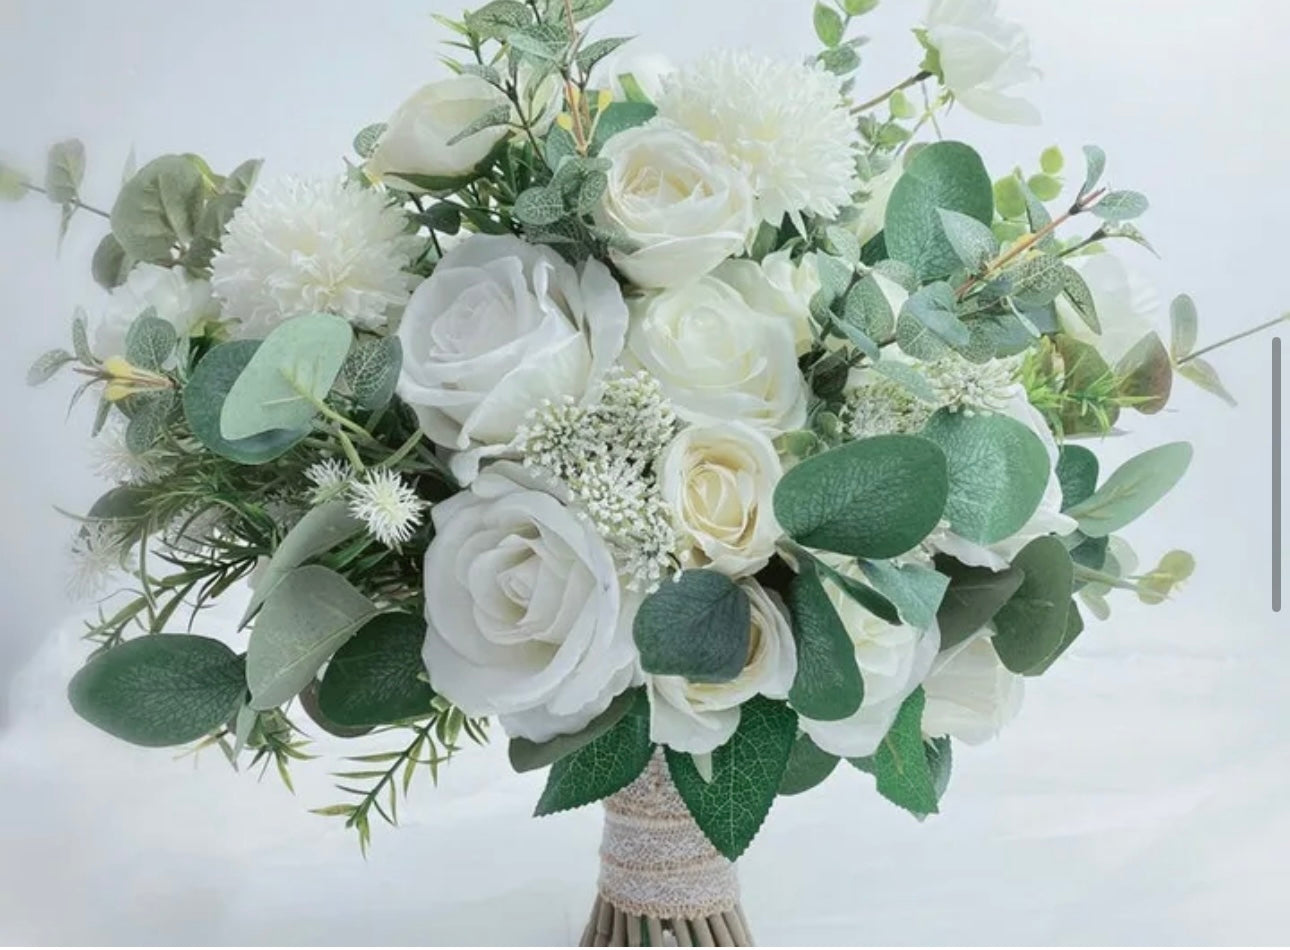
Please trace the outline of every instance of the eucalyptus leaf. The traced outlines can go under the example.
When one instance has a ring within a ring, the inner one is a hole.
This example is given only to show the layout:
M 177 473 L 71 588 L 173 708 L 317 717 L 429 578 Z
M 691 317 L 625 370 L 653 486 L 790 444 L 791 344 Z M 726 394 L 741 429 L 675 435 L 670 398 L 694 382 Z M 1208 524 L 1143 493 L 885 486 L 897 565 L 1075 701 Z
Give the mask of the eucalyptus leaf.
M 1085 447 L 1069 444 L 1061 446 L 1056 472 L 1062 489 L 1062 510 L 1065 511 L 1089 498 L 1096 490 L 1099 473 L 1099 462 L 1096 455 Z
M 929 280 L 946 277 L 960 266 L 960 258 L 947 236 L 937 211 L 942 209 L 963 214 L 988 226 L 994 219 L 993 186 L 982 159 L 970 146 L 956 142 L 939 142 L 923 148 L 909 163 L 894 189 L 887 207 L 884 230 L 886 246 L 891 257 L 911 265 L 922 279 Z
M 1202 359 L 1191 357 L 1183 364 L 1177 367 L 1177 373 L 1194 384 L 1218 397 L 1233 407 L 1237 406 L 1237 400 L 1225 387 L 1215 368 L 1209 363 Z
M 1171 333 L 1170 355 L 1174 361 L 1179 361 L 1191 354 L 1197 342 L 1198 326 L 1198 314 L 1196 306 L 1192 298 L 1184 294 L 1175 298 L 1170 306 L 1172 335 Z
M 947 464 L 943 452 L 929 441 L 913 436 L 891 435 L 852 442 L 799 463 L 782 478 L 774 491 L 774 510 L 780 525 L 791 538 L 806 546 L 857 557 L 890 558 L 911 550 L 935 528 L 943 514 L 949 488 Z
M 971 273 L 980 273 L 987 265 L 999 252 L 999 243 L 990 227 L 973 217 L 938 207 L 938 214 L 947 239 L 964 267 Z
M 902 311 L 902 316 L 912 317 L 946 343 L 959 346 L 968 344 L 971 339 L 969 328 L 957 317 L 957 299 L 954 289 L 948 283 L 938 282 L 921 288 L 908 298 Z
M 1173 371 L 1173 362 L 1158 334 L 1154 330 L 1142 338 L 1122 359 L 1116 368 L 1116 373 L 1121 379 L 1119 394 L 1132 400 L 1132 409 L 1145 414 L 1153 414 L 1162 410 L 1167 404 L 1172 393 Z
M 831 602 L 813 562 L 804 559 L 799 565 L 799 573 L 791 583 L 788 600 L 797 659 L 797 672 L 789 694 L 790 701 L 798 712 L 807 718 L 822 721 L 837 721 L 852 715 L 858 710 L 863 700 L 864 688 L 851 637 Z
M 791 796 L 801 794 L 819 785 L 832 774 L 841 760 L 838 756 L 820 750 L 809 736 L 803 733 L 799 735 L 793 746 L 784 774 L 777 792 L 781 796 Z
M 887 561 L 860 561 L 860 568 L 878 593 L 895 605 L 904 623 L 919 630 L 929 629 L 935 620 L 949 583 L 949 578 L 933 569 L 917 564 L 903 565 Z
M 1139 193 L 1131 191 L 1114 191 L 1109 193 L 1089 209 L 1095 216 L 1110 222 L 1121 223 L 1140 217 L 1148 211 L 1150 206 L 1148 199 Z
M 1014 595 L 992 619 L 996 632 L 992 642 L 1002 664 L 1016 674 L 1031 675 L 1040 670 L 1060 652 L 1068 626 L 1068 614 L 1074 587 L 1074 567 L 1070 556 L 1059 539 L 1049 536 L 1031 541 L 1013 560 L 1012 567 L 1024 575 L 1023 582 Z
M 155 372 L 160 371 L 173 354 L 178 344 L 178 335 L 172 323 L 156 317 L 154 309 L 150 308 L 131 323 L 125 338 L 125 358 L 137 368 Z
M 67 691 L 73 709 L 88 722 L 118 738 L 137 745 L 159 747 L 187 744 L 199 739 L 226 724 L 234 716 L 246 692 L 242 661 L 226 644 L 204 637 L 155 633 L 128 641 L 96 656 L 73 677 Z
M 998 572 L 985 568 L 964 565 L 951 557 L 937 556 L 935 563 L 938 571 L 948 577 L 950 581 L 937 612 L 937 623 L 941 633 L 941 649 L 945 650 L 957 645 L 986 626 L 1018 590 L 1024 579 L 1023 571 L 1013 566 Z
M 709 570 L 686 570 L 673 582 L 663 584 L 643 601 L 635 617 L 633 631 L 643 670 L 654 675 L 680 675 L 699 682 L 725 682 L 733 679 L 744 669 L 748 654 L 751 624 L 751 607 L 746 593 L 725 575 Z
M 345 727 L 373 727 L 428 715 L 435 693 L 427 682 L 422 654 L 426 625 L 422 617 L 405 613 L 388 613 L 376 616 L 363 625 L 351 639 L 338 649 L 328 664 L 318 691 L 318 707 L 330 721 Z
M 293 698 L 312 681 L 323 664 L 365 624 L 378 613 L 378 609 L 343 577 L 319 565 L 308 565 L 292 571 L 271 592 L 257 618 L 248 643 L 246 675 L 253 709 L 264 710 L 279 706 Z
M 342 375 L 356 401 L 365 409 L 378 410 L 387 405 L 393 397 L 397 384 L 402 364 L 402 344 L 397 336 L 367 339 L 355 345 L 343 364 Z
M 1082 532 L 1091 537 L 1104 537 L 1122 529 L 1155 505 L 1179 482 L 1189 467 L 1193 453 L 1191 445 L 1183 441 L 1154 448 L 1131 459 L 1115 471 L 1093 495 L 1071 508 L 1067 514 L 1076 519 Z
M 352 331 L 347 320 L 332 314 L 316 313 L 295 317 L 275 328 L 254 354 L 227 394 L 220 416 L 220 434 L 224 439 L 235 442 L 276 430 L 297 430 L 307 427 L 317 414 L 317 405 L 330 391 L 346 360 L 352 340 Z
M 65 205 L 79 201 L 79 190 L 84 178 L 85 168 L 85 151 L 83 143 L 77 139 L 69 139 L 52 145 L 48 152 L 44 185 L 48 199 L 52 202 Z
M 650 102 L 614 102 L 597 115 L 591 143 L 591 150 L 595 155 L 611 137 L 621 132 L 644 124 L 654 118 L 658 109 Z
M 170 263 L 175 245 L 186 245 L 192 240 L 204 200 L 204 179 L 198 167 L 187 156 L 167 155 L 148 163 L 124 185 L 111 211 L 111 231 L 127 254 L 138 260 L 164 264 Z
M 1064 264 L 1061 271 L 1062 291 L 1079 317 L 1093 332 L 1100 335 L 1102 331 L 1097 311 L 1095 299 L 1087 283 L 1079 272 Z
M 873 340 L 885 340 L 895 331 L 896 316 L 886 295 L 874 275 L 869 275 L 854 284 L 847 294 L 843 315 L 844 320 Z
M 124 283 L 135 263 L 126 253 L 114 235 L 110 233 L 102 238 L 94 253 L 91 266 L 92 276 L 99 285 L 109 291 Z

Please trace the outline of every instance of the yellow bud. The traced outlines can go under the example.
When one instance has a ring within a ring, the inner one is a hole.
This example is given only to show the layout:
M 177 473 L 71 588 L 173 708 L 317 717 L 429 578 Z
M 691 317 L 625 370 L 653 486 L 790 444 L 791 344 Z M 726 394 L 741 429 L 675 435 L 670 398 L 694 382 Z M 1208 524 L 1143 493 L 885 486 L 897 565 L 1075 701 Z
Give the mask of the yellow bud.
M 613 102 L 613 95 L 611 91 L 607 89 L 600 91 L 597 102 L 597 112 L 600 113 L 605 111 Z
M 572 132 L 573 124 L 572 117 L 566 113 L 562 113 L 556 117 L 556 124 L 562 129 L 567 132 Z
M 122 356 L 113 356 L 104 361 L 104 368 L 111 377 L 129 379 L 134 378 L 137 374 L 137 369 Z
M 135 389 L 130 384 L 116 381 L 112 381 L 107 384 L 104 394 L 104 398 L 109 402 L 115 403 L 134 393 Z

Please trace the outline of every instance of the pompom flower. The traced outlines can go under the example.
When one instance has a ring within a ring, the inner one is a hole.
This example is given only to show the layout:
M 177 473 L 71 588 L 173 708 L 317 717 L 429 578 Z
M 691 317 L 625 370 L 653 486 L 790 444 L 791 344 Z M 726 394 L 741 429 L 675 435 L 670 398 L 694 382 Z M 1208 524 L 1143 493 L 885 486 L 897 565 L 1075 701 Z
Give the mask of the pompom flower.
M 860 186 L 856 171 L 857 129 L 841 95 L 839 78 L 819 68 L 743 52 L 717 52 L 664 79 L 658 114 L 678 124 L 702 140 L 717 144 L 745 168 L 751 179 L 761 218 L 778 226 L 787 213 L 799 224 L 802 212 L 833 219 Z
M 369 532 L 377 541 L 392 548 L 406 542 L 423 519 L 423 514 L 428 505 L 406 484 L 398 473 L 379 468 L 370 472 L 352 482 L 349 488 L 350 513 L 356 518 L 364 522 Z
M 418 243 L 406 232 L 404 215 L 387 203 L 383 193 L 337 179 L 305 180 L 288 177 L 255 188 L 234 215 L 212 266 L 212 287 L 224 305 L 224 316 L 241 322 L 236 335 L 245 338 L 262 338 L 281 321 L 304 312 L 334 313 L 365 329 L 377 329 L 386 323 L 389 309 L 405 303 L 411 282 L 405 270 Z

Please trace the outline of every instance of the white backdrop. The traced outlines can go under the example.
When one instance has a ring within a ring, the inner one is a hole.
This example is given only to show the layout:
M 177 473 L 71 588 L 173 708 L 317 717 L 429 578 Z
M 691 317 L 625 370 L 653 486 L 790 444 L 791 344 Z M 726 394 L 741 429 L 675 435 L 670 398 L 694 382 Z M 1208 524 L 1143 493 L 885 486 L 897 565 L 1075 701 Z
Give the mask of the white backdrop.
M 1030 688 L 1024 716 L 990 747 L 959 750 L 944 815 L 919 825 L 876 798 L 865 775 L 841 771 L 816 793 L 780 803 L 742 866 L 749 911 L 762 943 L 1266 943 L 1286 940 L 1284 901 L 1290 886 L 1290 736 L 1283 687 L 1290 651 L 1285 622 L 1269 611 L 1269 345 L 1259 338 L 1216 358 L 1242 405 L 1237 411 L 1183 387 L 1166 415 L 1105 449 L 1112 460 L 1177 437 L 1195 441 L 1198 459 L 1186 482 L 1129 536 L 1147 561 L 1176 546 L 1197 553 L 1199 574 L 1171 605 L 1150 609 L 1119 601 L 1112 623 L 1092 626 L 1066 661 Z M 75 222 L 60 260 L 54 257 L 55 208 L 35 200 L 0 208 L 1 415 L 0 509 L 5 569 L 0 575 L 0 710 L 12 677 L 7 726 L 0 725 L 0 942 L 263 943 L 550 943 L 570 940 L 591 897 L 599 817 L 594 811 L 530 821 L 541 778 L 509 776 L 502 745 L 468 752 L 446 770 L 440 789 L 415 788 L 401 831 L 379 828 L 366 863 L 339 824 L 305 810 L 332 802 L 325 760 L 299 769 L 297 794 L 231 771 L 213 755 L 193 765 L 114 743 L 78 722 L 66 707 L 62 686 L 84 653 L 61 586 L 68 524 L 51 507 L 84 508 L 99 489 L 85 469 L 85 413 L 62 425 L 66 388 L 23 389 L 21 375 L 35 353 L 63 343 L 72 306 L 102 304 L 86 272 L 100 223 L 87 216 Z M 38 171 L 47 142 L 79 134 L 89 147 L 88 199 L 108 204 L 131 144 L 143 160 L 166 151 L 199 151 L 220 169 L 257 154 L 268 159 L 264 174 L 332 172 L 355 130 L 382 117 L 438 68 L 430 10 L 459 12 L 444 0 L 237 0 L 189 5 L 156 0 L 0 0 L 0 149 L 7 159 Z M 1290 213 L 1284 178 L 1290 86 L 1281 67 L 1290 9 L 1278 0 L 1004 0 L 1004 10 L 1027 24 L 1047 80 L 1037 95 L 1048 121 L 1044 130 L 1001 129 L 958 114 L 947 128 L 979 144 L 997 171 L 1033 162 L 1044 145 L 1098 142 L 1111 152 L 1113 182 L 1149 192 L 1155 207 L 1143 224 L 1165 259 L 1133 258 L 1167 295 L 1190 290 L 1202 307 L 1202 343 L 1290 308 L 1282 225 Z M 680 60 L 718 42 L 797 55 L 811 44 L 809 0 L 619 0 L 605 27 Z M 873 22 L 860 89 L 877 90 L 908 74 L 919 53 L 906 28 L 923 4 L 887 0 Z

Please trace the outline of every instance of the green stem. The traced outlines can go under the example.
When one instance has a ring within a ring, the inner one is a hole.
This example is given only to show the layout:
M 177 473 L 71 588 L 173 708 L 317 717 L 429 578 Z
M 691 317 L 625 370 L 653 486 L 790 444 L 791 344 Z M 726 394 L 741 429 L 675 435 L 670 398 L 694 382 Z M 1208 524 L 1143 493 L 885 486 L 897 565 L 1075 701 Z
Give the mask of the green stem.
M 403 445 L 381 463 L 383 468 L 393 468 L 401 462 L 417 448 L 424 436 L 423 431 L 417 430 L 407 439 Z
M 932 77 L 932 73 L 926 70 L 922 70 L 879 95 L 856 106 L 851 110 L 853 114 L 860 114 L 870 110 L 884 103 L 896 94 Z
M 1194 352 L 1177 362 L 1179 366 L 1184 365 L 1192 360 L 1268 329 L 1282 322 L 1290 321 L 1290 312 L 1270 321 L 1240 332 Z
M 110 213 L 84 203 L 78 198 L 70 200 L 68 203 L 78 208 L 97 215 L 105 219 L 110 220 Z M 23 187 L 31 191 L 47 195 L 50 193 L 44 188 L 28 182 L 23 182 Z

